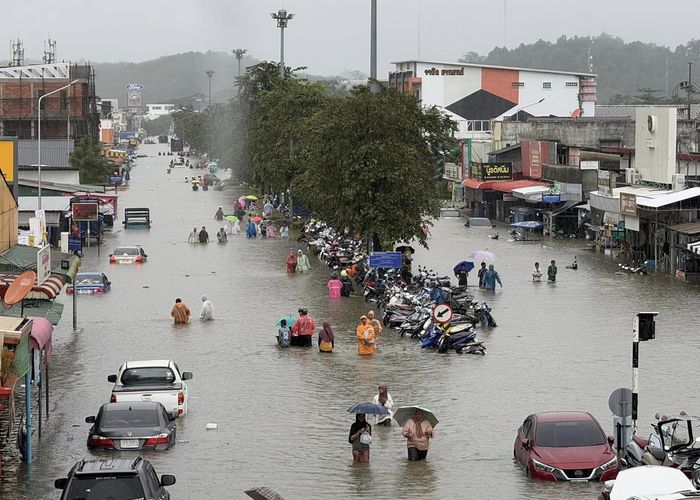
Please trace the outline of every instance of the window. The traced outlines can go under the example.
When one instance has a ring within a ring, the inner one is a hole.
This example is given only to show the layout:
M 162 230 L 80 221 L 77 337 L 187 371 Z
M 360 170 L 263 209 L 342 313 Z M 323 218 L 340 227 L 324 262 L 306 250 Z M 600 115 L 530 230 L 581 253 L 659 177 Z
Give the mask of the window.
M 552 88 L 552 86 L 551 82 L 543 82 L 542 84 L 542 88 L 544 89 L 548 89 L 548 90 Z
M 483 121 L 482 130 L 485 131 L 490 131 L 490 121 Z
M 549 422 L 539 423 L 536 429 L 536 444 L 543 447 L 565 447 L 596 446 L 603 445 L 606 441 L 605 437 L 596 423 L 591 421 L 564 421 L 562 422 Z
M 521 88 L 525 86 L 525 83 L 523 82 L 512 82 L 512 88 Z
M 473 130 L 476 131 L 481 131 L 482 129 L 482 121 L 474 121 L 473 124 L 474 122 Z
M 578 82 L 574 81 L 569 81 L 565 83 L 566 88 L 567 87 L 578 87 Z

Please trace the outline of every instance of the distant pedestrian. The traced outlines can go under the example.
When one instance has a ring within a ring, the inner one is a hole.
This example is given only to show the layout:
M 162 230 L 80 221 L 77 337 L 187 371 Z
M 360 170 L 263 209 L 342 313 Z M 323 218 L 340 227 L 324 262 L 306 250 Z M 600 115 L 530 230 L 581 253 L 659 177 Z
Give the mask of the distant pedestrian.
M 202 307 L 200 315 L 200 320 L 206 321 L 213 320 L 213 305 L 206 295 L 201 296 L 202 303 Z
M 241 230 L 240 223 L 237 219 L 232 225 L 232 231 L 234 235 L 239 235 Z
M 217 234 L 217 241 L 220 243 L 226 243 L 228 240 L 228 238 L 225 230 L 222 226 Z
M 310 264 L 308 258 L 301 249 L 298 250 L 296 271 L 299 273 L 303 273 L 307 272 L 310 268 Z
M 551 282 L 556 282 L 557 268 L 555 260 L 552 260 L 550 266 L 549 266 L 547 271 L 548 281 Z
M 195 227 L 188 237 L 188 243 L 197 243 L 199 240 L 199 233 L 196 227 Z
M 339 280 L 336 274 L 333 274 L 327 284 L 327 287 L 329 291 L 329 298 L 341 298 L 341 293 L 343 286 L 343 281 Z
M 487 271 L 486 264 L 485 262 L 481 262 L 481 266 L 478 272 L 479 286 L 480 288 L 484 288 L 484 284 L 483 279 L 484 276 Z
M 267 225 L 267 237 L 270 238 L 274 238 L 277 236 L 276 232 L 276 228 L 273 222 L 271 220 Z
M 191 313 L 189 309 L 186 304 L 184 304 L 180 298 L 176 298 L 175 303 L 171 311 L 171 315 L 174 319 L 174 324 L 188 324 Z
M 293 250 L 294 249 L 290 249 L 286 261 L 286 270 L 288 274 L 292 274 L 296 273 L 297 263 L 297 258 Z
M 373 403 L 384 407 L 390 412 L 386 415 L 375 415 L 375 423 L 378 425 L 391 426 L 393 402 L 392 396 L 388 393 L 388 389 L 386 385 L 380 385 L 378 388 L 378 392 L 373 398 Z
M 217 211 L 215 214 L 214 219 L 218 221 L 220 221 L 224 219 L 224 214 L 223 210 L 221 206 L 219 206 Z
M 269 217 L 272 215 L 273 211 L 273 205 L 268 199 L 267 201 L 263 207 L 263 216 L 265 217 Z
M 331 353 L 334 347 L 334 334 L 330 325 L 327 321 L 322 323 L 322 327 L 318 333 L 318 344 L 320 352 Z
M 198 236 L 199 243 L 208 243 L 209 241 L 209 236 L 207 231 L 206 230 L 205 226 L 202 226 L 201 230 L 198 235 Z
M 283 223 L 280 229 L 280 237 L 283 238 L 289 238 L 289 228 L 286 222 L 283 222 Z
M 462 265 L 464 266 L 461 266 L 457 275 L 458 279 L 458 282 L 459 286 L 463 287 L 467 287 L 468 285 L 468 272 L 466 268 L 466 266 Z
M 246 235 L 248 239 L 249 238 L 255 239 L 257 236 L 257 232 L 255 224 L 250 220 L 248 220 L 246 231 Z
M 411 419 L 407 420 L 402 429 L 402 434 L 407 440 L 408 457 L 409 461 L 416 461 L 426 459 L 429 446 L 429 439 L 433 437 L 433 429 L 431 424 L 425 419 L 422 411 L 417 409 Z
M 280 327 L 278 330 L 277 341 L 279 346 L 283 348 L 290 347 L 291 343 L 291 332 L 287 325 L 287 321 L 283 318 L 280 322 Z
M 260 229 L 260 233 L 262 238 L 266 238 L 267 236 L 267 225 L 266 223 L 259 225 Z
M 495 285 L 497 281 L 501 287 L 503 286 L 499 275 L 495 270 L 493 264 L 491 264 L 488 269 L 483 276 L 483 289 L 492 291 L 495 290 Z
M 577 270 L 578 269 L 577 258 L 575 255 L 573 263 L 567 266 L 566 265 L 567 269 Z
M 539 262 L 535 262 L 534 264 L 534 268 L 532 272 L 532 276 L 533 282 L 540 282 L 543 273 L 542 272 Z
M 432 235 L 432 234 L 429 227 L 427 223 L 424 223 L 421 228 L 423 232 L 426 239 L 433 236 Z

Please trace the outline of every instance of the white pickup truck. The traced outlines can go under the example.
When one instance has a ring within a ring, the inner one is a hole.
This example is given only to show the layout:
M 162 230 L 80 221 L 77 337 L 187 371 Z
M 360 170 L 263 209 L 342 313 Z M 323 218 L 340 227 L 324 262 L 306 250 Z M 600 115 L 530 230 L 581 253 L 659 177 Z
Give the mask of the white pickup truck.
M 170 414 L 178 417 L 187 413 L 188 403 L 188 387 L 184 381 L 192 378 L 192 372 L 181 372 L 175 362 L 171 360 L 149 360 L 145 361 L 127 361 L 120 368 L 118 374 L 108 376 L 107 380 L 114 384 L 111 397 L 111 402 L 145 401 L 156 401 L 161 403 Z

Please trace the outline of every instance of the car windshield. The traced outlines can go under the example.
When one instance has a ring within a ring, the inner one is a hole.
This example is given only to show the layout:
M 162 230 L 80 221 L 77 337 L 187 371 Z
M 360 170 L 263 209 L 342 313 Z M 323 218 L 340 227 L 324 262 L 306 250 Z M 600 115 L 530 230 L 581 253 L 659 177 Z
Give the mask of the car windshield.
M 160 425 L 156 409 L 148 410 L 132 410 L 126 409 L 124 410 L 113 410 L 103 412 L 99 424 L 100 430 L 131 427 L 159 427 Z
M 562 422 L 546 422 L 537 424 L 536 435 L 536 445 L 544 447 L 572 447 L 593 446 L 605 444 L 606 438 L 596 423 L 592 421 L 566 421 Z
M 78 285 L 97 285 L 103 283 L 102 277 L 98 275 L 82 275 L 78 274 L 77 281 Z
M 133 474 L 128 475 L 102 476 L 77 475 L 72 478 L 65 498 L 87 500 L 95 499 L 132 500 L 141 499 L 145 498 L 144 489 L 138 476 Z
M 171 369 L 167 367 L 145 367 L 141 368 L 130 368 L 125 370 L 122 374 L 121 379 L 122 385 L 127 386 L 149 385 L 160 384 L 172 384 L 176 379 L 175 375 Z
M 117 248 L 114 252 L 114 255 L 122 256 L 123 255 L 135 256 L 139 255 L 139 249 L 136 247 L 119 247 L 121 248 Z

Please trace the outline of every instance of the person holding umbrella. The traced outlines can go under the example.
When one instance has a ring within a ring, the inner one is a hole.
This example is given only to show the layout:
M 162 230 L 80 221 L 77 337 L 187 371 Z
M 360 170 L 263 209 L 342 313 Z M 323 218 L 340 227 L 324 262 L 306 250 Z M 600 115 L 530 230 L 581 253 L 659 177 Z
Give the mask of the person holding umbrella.
M 433 428 L 429 421 L 425 419 L 422 409 L 416 408 L 412 417 L 407 420 L 403 426 L 402 434 L 407 440 L 408 460 L 413 461 L 424 460 L 427 456 L 429 445 L 429 439 L 433 437 Z
M 360 463 L 369 462 L 370 450 L 370 445 L 372 441 L 371 434 L 371 426 L 366 420 L 364 413 L 357 413 L 355 422 L 351 426 L 349 434 L 348 441 L 352 446 L 352 453 L 354 461 Z

